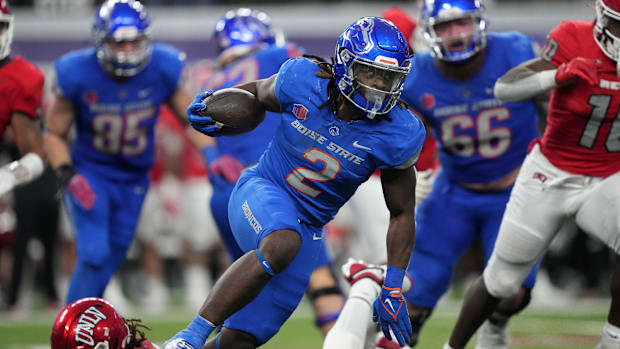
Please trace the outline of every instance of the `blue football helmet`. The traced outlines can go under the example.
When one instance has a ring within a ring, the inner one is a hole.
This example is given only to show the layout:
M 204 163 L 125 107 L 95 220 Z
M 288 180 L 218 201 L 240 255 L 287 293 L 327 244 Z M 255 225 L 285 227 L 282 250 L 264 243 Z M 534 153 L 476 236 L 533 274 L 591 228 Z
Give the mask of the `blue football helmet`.
M 421 20 L 424 31 L 424 36 L 429 42 L 432 56 L 439 59 L 452 62 L 461 62 L 468 59 L 484 48 L 486 44 L 487 22 L 483 16 L 484 6 L 480 0 L 425 0 L 421 12 Z M 446 51 L 442 46 L 442 38 L 438 37 L 435 31 L 435 26 L 441 23 L 457 20 L 464 18 L 471 18 L 473 27 L 471 33 L 463 33 L 458 36 L 465 37 L 471 35 L 471 39 L 468 46 L 463 50 L 455 52 Z
M 271 20 L 269 16 L 263 12 L 247 8 L 240 8 L 238 9 L 229 11 L 222 17 L 218 21 L 215 26 L 214 33 L 214 39 L 220 53 L 227 50 L 232 49 L 236 51 L 248 51 L 254 48 L 258 45 L 271 45 L 276 44 L 279 39 L 277 31 L 271 26 Z
M 93 27 L 93 33 L 95 38 L 97 58 L 105 70 L 115 76 L 122 77 L 130 77 L 137 74 L 146 67 L 150 60 L 152 49 L 150 38 L 150 20 L 142 4 L 135 0 L 108 0 L 102 4 L 97 13 Z
M 405 79 L 411 68 L 410 56 L 406 39 L 392 22 L 378 17 L 363 17 L 348 27 L 338 39 L 335 52 L 334 74 L 336 79 L 336 85 L 340 92 L 369 118 L 374 118 L 376 114 L 386 114 L 391 110 L 400 97 Z

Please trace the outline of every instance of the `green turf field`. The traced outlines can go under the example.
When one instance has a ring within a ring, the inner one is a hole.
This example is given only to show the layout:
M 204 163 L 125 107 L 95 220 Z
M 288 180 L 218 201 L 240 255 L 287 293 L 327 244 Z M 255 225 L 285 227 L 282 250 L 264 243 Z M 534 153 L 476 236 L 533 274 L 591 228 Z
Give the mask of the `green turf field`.
M 593 348 L 598 341 L 601 329 L 606 317 L 607 301 L 584 304 L 580 303 L 558 309 L 533 308 L 526 311 L 511 322 L 512 343 L 511 348 Z M 35 349 L 46 348 L 54 315 L 41 313 L 22 320 L 10 320 L 6 318 L 0 318 L 0 349 Z M 270 343 L 262 347 L 268 349 L 321 349 L 322 336 L 314 326 L 307 306 L 303 305 L 299 309 Z M 425 326 L 418 348 L 440 348 L 448 336 L 451 328 L 455 321 L 460 304 L 456 303 L 452 305 L 442 305 Z M 183 327 L 192 316 L 189 312 L 183 311 L 155 317 L 144 317 L 144 322 L 152 328 L 148 336 L 160 344 Z

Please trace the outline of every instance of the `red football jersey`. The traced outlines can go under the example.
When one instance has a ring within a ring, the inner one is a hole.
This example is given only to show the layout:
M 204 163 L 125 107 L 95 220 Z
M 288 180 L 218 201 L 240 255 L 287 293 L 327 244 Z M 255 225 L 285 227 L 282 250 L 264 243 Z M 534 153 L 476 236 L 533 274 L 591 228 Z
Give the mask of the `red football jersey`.
M 620 171 L 620 78 L 617 74 L 616 62 L 607 57 L 600 49 L 593 36 L 594 22 L 578 21 L 567 21 L 562 23 L 549 34 L 542 58 L 557 66 L 578 57 L 599 59 L 604 64 L 599 71 L 600 86 L 590 86 L 581 79 L 574 84 L 555 88 L 551 97 L 547 119 L 548 124 L 541 142 L 541 152 L 557 167 L 571 173 L 597 177 L 606 177 Z
M 0 67 L 0 136 L 3 135 L 6 128 L 10 123 L 12 113 L 18 111 L 36 119 L 38 118 L 37 110 L 40 109 L 44 83 L 44 75 L 36 66 L 20 56 L 16 56 L 6 64 Z

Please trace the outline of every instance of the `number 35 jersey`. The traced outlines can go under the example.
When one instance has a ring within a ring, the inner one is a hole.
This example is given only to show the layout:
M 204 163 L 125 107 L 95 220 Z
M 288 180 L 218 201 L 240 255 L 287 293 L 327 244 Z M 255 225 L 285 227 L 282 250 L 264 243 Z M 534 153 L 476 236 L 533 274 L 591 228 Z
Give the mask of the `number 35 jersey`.
M 428 51 L 414 56 L 412 72 L 407 79 L 402 96 L 404 100 L 421 114 L 431 127 L 438 141 L 442 169 L 451 181 L 465 183 L 487 183 L 501 178 L 520 165 L 526 155 L 529 143 L 538 136 L 536 107 L 533 101 L 503 103 L 494 97 L 493 88 L 497 79 L 510 69 L 523 62 L 535 57 L 531 39 L 517 32 L 489 33 L 483 64 L 479 71 L 463 83 L 442 75 Z
M 322 225 L 328 222 L 355 191 L 376 169 L 395 168 L 408 168 L 415 163 L 425 137 L 424 125 L 411 113 L 397 104 L 387 115 L 393 120 L 362 120 L 349 123 L 338 119 L 328 105 L 323 106 L 328 98 L 327 88 L 329 80 L 314 75 L 321 70 L 315 62 L 304 58 L 295 58 L 287 61 L 281 68 L 276 81 L 275 92 L 281 106 L 281 120 L 273 140 L 261 158 L 257 167 L 258 174 L 283 188 L 292 197 L 301 220 L 314 225 Z
M 591 86 L 579 79 L 575 84 L 555 88 L 551 97 L 547 119 L 548 124 L 541 142 L 541 150 L 551 163 L 563 170 L 577 174 L 598 177 L 606 177 L 620 171 L 620 79 L 617 74 L 616 63 L 606 56 L 598 46 L 593 37 L 594 22 L 576 21 L 568 21 L 562 23 L 550 33 L 542 57 L 556 67 L 577 57 L 597 59 L 603 63 L 598 70 L 599 86 Z
M 184 54 L 169 46 L 160 44 L 153 44 L 151 61 L 140 73 L 121 82 L 105 72 L 98 61 L 94 47 L 68 53 L 60 58 L 56 63 L 56 68 L 58 93 L 71 102 L 75 110 L 76 137 L 71 147 L 71 157 L 77 169 L 84 168 L 109 178 L 121 180 L 146 175 L 154 161 L 154 128 L 160 105 L 172 97 L 178 86 L 184 64 Z

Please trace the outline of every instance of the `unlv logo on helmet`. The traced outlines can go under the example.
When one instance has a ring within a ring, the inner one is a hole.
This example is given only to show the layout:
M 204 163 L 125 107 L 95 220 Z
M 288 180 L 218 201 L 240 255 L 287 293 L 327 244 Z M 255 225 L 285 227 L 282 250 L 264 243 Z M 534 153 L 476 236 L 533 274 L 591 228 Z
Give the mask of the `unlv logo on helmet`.
M 107 317 L 99 310 L 94 306 L 90 306 L 79 318 L 75 333 L 75 341 L 83 343 L 90 345 L 94 345 L 93 333 L 96 326 L 101 320 L 107 319 Z
M 129 328 L 123 319 L 115 310 L 111 304 L 104 300 L 99 298 L 83 298 L 72 303 L 63 309 L 58 316 L 53 327 L 51 337 L 51 349 L 128 349 L 128 345 L 131 339 Z

